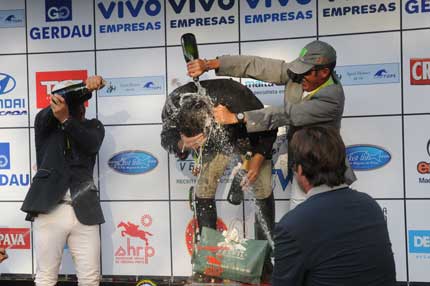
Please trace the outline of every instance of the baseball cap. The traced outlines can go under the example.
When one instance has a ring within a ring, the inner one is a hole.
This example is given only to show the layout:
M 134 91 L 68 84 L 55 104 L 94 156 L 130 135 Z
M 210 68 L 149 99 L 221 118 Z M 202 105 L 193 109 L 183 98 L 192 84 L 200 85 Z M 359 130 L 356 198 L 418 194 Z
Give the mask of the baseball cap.
M 336 62 L 336 52 L 334 48 L 326 42 L 316 40 L 309 43 L 302 49 L 298 58 L 291 62 L 289 69 L 296 74 L 303 74 L 311 70 L 314 66 L 330 64 Z

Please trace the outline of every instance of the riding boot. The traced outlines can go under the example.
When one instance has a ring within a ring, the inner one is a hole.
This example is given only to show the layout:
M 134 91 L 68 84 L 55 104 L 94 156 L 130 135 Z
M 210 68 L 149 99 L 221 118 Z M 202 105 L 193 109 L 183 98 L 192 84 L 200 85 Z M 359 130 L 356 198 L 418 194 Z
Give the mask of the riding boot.
M 211 228 L 216 230 L 217 215 L 215 199 L 211 199 L 201 198 L 196 197 L 196 210 L 197 220 L 199 229 L 199 233 L 201 236 L 202 228 L 205 227 Z
M 268 198 L 264 199 L 257 199 L 257 204 L 260 214 L 258 215 L 256 214 L 254 229 L 255 229 L 255 238 L 258 240 L 268 240 L 266 232 L 260 221 L 261 217 L 267 226 L 267 230 L 269 234 L 272 241 L 273 241 L 273 231 L 275 220 L 275 204 L 273 192 Z M 262 277 L 263 282 L 270 282 L 271 275 L 273 271 L 273 266 L 271 260 L 272 252 L 272 248 L 270 247 L 265 260 Z

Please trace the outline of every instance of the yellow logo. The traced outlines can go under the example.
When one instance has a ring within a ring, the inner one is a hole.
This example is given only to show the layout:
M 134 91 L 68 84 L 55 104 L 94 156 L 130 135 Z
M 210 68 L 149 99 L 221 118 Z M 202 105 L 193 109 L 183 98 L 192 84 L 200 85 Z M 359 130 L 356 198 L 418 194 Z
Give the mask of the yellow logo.
M 138 286 L 157 286 L 157 284 L 152 281 L 147 279 L 145 279 L 138 281 L 139 282 L 135 285 Z

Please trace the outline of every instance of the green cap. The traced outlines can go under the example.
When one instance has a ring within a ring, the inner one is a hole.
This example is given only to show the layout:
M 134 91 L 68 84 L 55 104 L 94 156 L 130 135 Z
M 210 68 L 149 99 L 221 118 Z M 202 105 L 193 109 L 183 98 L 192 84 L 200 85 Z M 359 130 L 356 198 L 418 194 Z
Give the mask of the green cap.
M 306 45 L 301 51 L 299 57 L 292 62 L 289 69 L 294 73 L 299 74 L 303 74 L 311 70 L 314 66 L 330 64 L 336 62 L 336 52 L 334 48 L 326 42 L 315 40 Z

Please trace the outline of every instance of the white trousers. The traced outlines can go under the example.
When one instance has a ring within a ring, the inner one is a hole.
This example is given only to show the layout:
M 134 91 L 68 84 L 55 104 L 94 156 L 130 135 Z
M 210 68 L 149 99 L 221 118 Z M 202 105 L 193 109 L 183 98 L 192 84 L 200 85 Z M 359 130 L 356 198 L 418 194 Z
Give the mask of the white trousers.
M 79 286 L 94 286 L 99 285 L 100 279 L 100 246 L 99 225 L 83 225 L 77 219 L 72 206 L 67 204 L 61 204 L 48 214 L 40 214 L 35 218 L 34 225 L 34 238 L 36 257 L 36 277 L 35 282 L 36 286 L 53 286 L 57 284 L 59 270 L 65 245 L 67 243 L 73 259 L 76 271 Z

